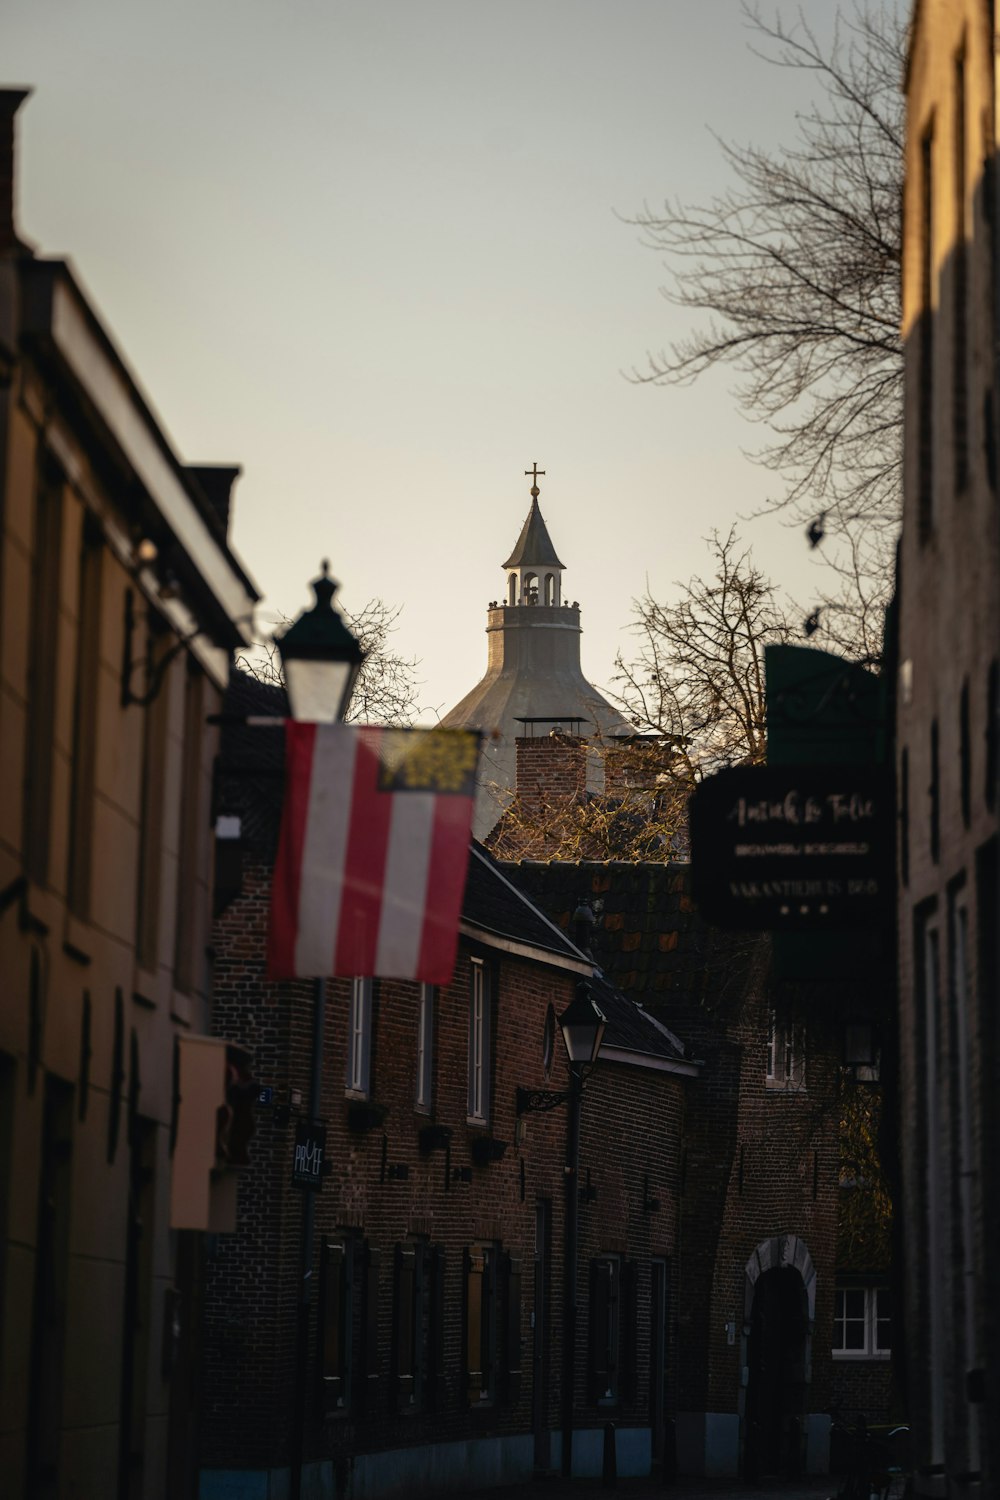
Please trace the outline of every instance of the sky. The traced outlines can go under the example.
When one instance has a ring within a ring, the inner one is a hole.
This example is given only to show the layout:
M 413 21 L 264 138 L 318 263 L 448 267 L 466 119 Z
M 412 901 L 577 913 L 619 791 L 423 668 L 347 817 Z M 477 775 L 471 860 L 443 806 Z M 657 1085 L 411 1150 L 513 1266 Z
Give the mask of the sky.
M 730 185 L 716 136 L 768 145 L 790 137 L 807 85 L 755 58 L 738 0 L 170 0 L 4 0 L 0 13 L 4 83 L 35 89 L 19 115 L 19 230 L 42 255 L 67 255 L 184 462 L 239 462 L 231 542 L 263 596 L 260 629 L 310 603 L 308 583 L 328 557 L 347 611 L 378 597 L 400 612 L 393 648 L 416 661 L 421 718 L 430 722 L 472 688 L 486 669 L 485 613 L 531 501 L 524 469 L 542 468 L 540 506 L 565 569 L 564 597 L 581 602 L 583 670 L 598 687 L 609 683 L 617 650 L 630 651 L 632 602 L 648 588 L 661 599 L 707 565 L 706 534 L 737 522 L 759 561 L 808 608 L 823 586 L 800 531 L 755 515 L 777 482 L 747 457 L 765 437 L 737 411 L 733 372 L 717 372 L 684 390 L 634 384 L 627 373 L 689 329 L 692 316 L 663 300 L 664 266 L 627 218 L 670 197 L 701 202 Z M 805 0 L 800 9 L 822 32 L 830 20 L 829 0 Z

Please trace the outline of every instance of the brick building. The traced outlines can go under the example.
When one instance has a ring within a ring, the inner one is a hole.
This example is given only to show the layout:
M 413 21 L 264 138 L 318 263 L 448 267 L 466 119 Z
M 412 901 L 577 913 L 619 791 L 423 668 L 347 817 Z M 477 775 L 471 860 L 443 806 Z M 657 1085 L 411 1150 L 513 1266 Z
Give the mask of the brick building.
M 828 994 L 773 982 L 768 939 L 718 932 L 699 919 L 690 896 L 690 867 L 686 863 L 536 861 L 503 867 L 560 926 L 582 898 L 590 901 L 597 915 L 591 948 L 606 977 L 658 1022 L 684 1038 L 687 1052 L 701 1065 L 687 1092 L 680 1165 L 678 1247 L 672 1270 L 676 1296 L 672 1335 L 678 1367 L 677 1456 L 682 1472 L 746 1475 L 826 1470 L 832 1384 L 839 1165 L 839 1087 L 842 1017 Z
M 214 1024 L 250 1047 L 259 1084 L 275 1092 L 259 1113 L 251 1167 L 241 1180 L 237 1233 L 217 1239 L 207 1276 L 204 1389 L 200 1440 L 202 1496 L 285 1482 L 300 1418 L 311 1481 L 324 1495 L 441 1494 L 559 1467 L 561 1459 L 565 1194 L 579 1191 L 579 1315 L 574 1386 L 573 1472 L 600 1473 L 605 1422 L 616 1421 L 619 1472 L 644 1473 L 664 1451 L 679 1386 L 670 1327 L 680 1208 L 680 1143 L 685 1091 L 701 1071 L 676 1038 L 595 974 L 593 960 L 516 889 L 480 847 L 472 848 L 455 979 L 445 988 L 367 979 L 330 982 L 324 1043 L 323 1107 L 331 1172 L 318 1196 L 315 1273 L 321 1286 L 310 1335 L 304 1407 L 295 1407 L 295 1317 L 302 1217 L 301 1195 L 289 1185 L 293 1136 L 309 1079 L 311 984 L 269 984 L 262 975 L 267 910 L 281 786 L 281 735 L 273 730 L 225 730 L 219 784 L 227 848 L 219 848 L 219 912 L 215 932 Z M 609 1018 L 602 1053 L 583 1094 L 579 1181 L 566 1178 L 566 1108 L 517 1114 L 517 1089 L 565 1089 L 567 1062 L 554 1021 L 586 978 Z M 237 712 L 261 701 L 261 687 L 237 676 L 228 702 Z
M 170 1217 L 185 1137 L 204 1166 L 183 1179 L 221 1212 L 225 1173 L 215 1174 L 215 1108 L 223 1102 L 225 1046 L 208 1038 L 211 771 L 216 733 L 205 719 L 222 701 L 232 649 L 246 640 L 255 593 L 226 535 L 233 468 L 192 467 L 181 462 L 67 261 L 36 256 L 18 237 L 13 220 L 15 115 L 24 93 L 0 92 L 0 1264 L 0 1487 L 5 1497 L 172 1497 L 191 1492 L 199 1237 L 186 1213 Z M 215 1069 L 216 1093 L 201 1091 L 208 1125 L 197 1129 L 193 1089 L 179 1110 L 175 1058 L 198 1049 Z
M 1000 1303 L 991 1264 L 1000 1233 L 998 1177 L 1000 1033 L 998 1029 L 998 714 L 1000 710 L 1000 537 L 997 512 L 997 238 L 995 8 L 981 0 L 924 0 L 915 7 L 908 62 L 904 255 L 905 404 L 904 515 L 897 588 L 899 655 L 896 728 L 900 826 L 898 931 L 908 1398 L 916 1437 L 916 1492 L 929 1495 L 986 1496 L 1000 1491 Z

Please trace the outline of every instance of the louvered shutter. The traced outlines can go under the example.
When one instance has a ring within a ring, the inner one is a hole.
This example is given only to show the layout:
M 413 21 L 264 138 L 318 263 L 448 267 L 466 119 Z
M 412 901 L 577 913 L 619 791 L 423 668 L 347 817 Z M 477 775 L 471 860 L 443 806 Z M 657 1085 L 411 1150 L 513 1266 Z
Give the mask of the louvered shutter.
M 395 1252 L 396 1311 L 394 1349 L 395 1396 L 398 1411 L 406 1411 L 412 1407 L 414 1400 L 414 1333 L 415 1247 L 411 1245 L 397 1245 Z
M 344 1245 L 327 1242 L 323 1246 L 320 1320 L 321 1334 L 321 1355 L 320 1364 L 324 1405 L 327 1409 L 344 1407 L 345 1401 L 344 1360 L 345 1331 L 344 1326 Z
M 619 1341 L 621 1353 L 620 1388 L 622 1399 L 633 1403 L 637 1397 L 638 1382 L 637 1335 L 638 1311 L 638 1266 L 636 1261 L 625 1260 L 621 1266 L 621 1299 L 619 1325 Z
M 428 1366 L 430 1386 L 429 1401 L 435 1411 L 440 1412 L 446 1406 L 447 1390 L 445 1355 L 445 1253 L 443 1245 L 434 1245 L 430 1251 L 430 1298 L 429 1341 L 430 1345 Z
M 522 1261 L 506 1253 L 503 1257 L 503 1306 L 506 1324 L 503 1375 L 503 1397 L 507 1404 L 514 1405 L 520 1397 L 522 1348 L 521 1331 L 522 1275 Z
M 590 1264 L 590 1355 L 588 1377 L 588 1400 L 592 1405 L 604 1398 L 611 1386 L 611 1356 L 609 1347 L 610 1301 L 610 1262 L 595 1258 Z
M 482 1344 L 483 1322 L 485 1257 L 482 1249 L 473 1249 L 466 1253 L 466 1294 L 465 1303 L 467 1400 L 471 1404 L 477 1404 L 481 1401 L 484 1388 L 483 1349 Z
M 362 1395 L 362 1403 L 366 1413 L 372 1414 L 377 1410 L 379 1381 L 378 1337 L 378 1291 L 381 1250 L 370 1246 L 366 1246 L 364 1289 L 364 1330 L 363 1355 L 364 1381 Z

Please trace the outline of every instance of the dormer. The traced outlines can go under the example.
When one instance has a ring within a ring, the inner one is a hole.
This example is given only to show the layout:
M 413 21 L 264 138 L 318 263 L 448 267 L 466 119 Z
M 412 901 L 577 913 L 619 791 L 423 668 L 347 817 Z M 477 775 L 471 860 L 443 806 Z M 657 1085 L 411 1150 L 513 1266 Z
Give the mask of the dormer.
M 561 582 L 564 566 L 557 556 L 539 507 L 537 479 L 539 472 L 536 467 L 530 473 L 534 481 L 531 490 L 531 507 L 511 555 L 503 565 L 507 575 L 506 602 L 507 606 L 559 606 L 561 602 Z

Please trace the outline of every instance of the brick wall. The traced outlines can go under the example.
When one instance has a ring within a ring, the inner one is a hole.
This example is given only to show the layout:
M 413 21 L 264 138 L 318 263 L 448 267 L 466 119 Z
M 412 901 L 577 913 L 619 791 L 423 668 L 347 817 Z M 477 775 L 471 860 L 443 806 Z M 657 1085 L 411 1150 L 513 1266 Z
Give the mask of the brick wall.
M 328 985 L 322 1100 L 332 1173 L 318 1196 L 315 1269 L 319 1275 L 321 1241 L 353 1234 L 381 1252 L 372 1398 L 334 1415 L 318 1411 L 311 1380 L 306 1452 L 347 1464 L 353 1454 L 417 1444 L 531 1431 L 533 1270 L 536 1204 L 541 1197 L 551 1201 L 550 1323 L 547 1380 L 548 1427 L 559 1428 L 562 1313 L 566 1108 L 515 1117 L 515 1088 L 565 1088 L 568 1081 L 560 1039 L 548 1081 L 542 1068 L 546 1009 L 562 1010 L 573 996 L 576 975 L 463 941 L 453 984 L 435 996 L 433 1106 L 425 1113 L 415 1107 L 418 986 L 385 980 L 374 984 L 371 1101 L 386 1111 L 374 1129 L 352 1130 L 345 1086 L 350 985 L 344 980 Z M 577 1350 L 577 1423 L 648 1423 L 650 1258 L 676 1255 L 683 1082 L 675 1077 L 618 1066 L 596 1071 L 586 1086 L 582 1105 L 581 1178 L 594 1190 L 580 1210 L 580 1321 Z M 205 1395 L 201 1462 L 208 1467 L 267 1467 L 287 1463 L 294 1381 L 295 1308 L 302 1198 L 288 1186 L 294 1121 L 260 1108 L 250 1167 L 241 1183 L 238 1232 L 218 1239 L 208 1268 Z M 255 1076 L 284 1104 L 296 1088 L 307 1099 L 311 1017 L 311 985 L 267 985 L 262 964 L 270 860 L 249 854 L 244 862 L 243 888 L 216 925 L 216 1025 L 229 1036 L 239 1036 L 254 1053 Z M 465 1252 L 471 1244 L 496 1241 L 522 1264 L 522 1382 L 517 1400 L 469 1410 L 464 1385 Z M 398 1414 L 393 1383 L 393 1247 L 406 1240 L 423 1240 L 444 1249 L 444 1383 L 435 1412 Z M 588 1265 L 597 1253 L 618 1253 L 639 1264 L 636 1395 L 611 1412 L 586 1407 Z M 496 975 L 492 1016 L 492 1105 L 489 1129 L 467 1122 L 469 973 L 471 956 L 482 957 Z M 449 1150 L 421 1151 L 419 1130 L 432 1121 L 452 1129 Z M 477 1166 L 473 1144 L 486 1135 L 506 1143 L 501 1160 Z M 358 1310 L 353 1333 L 360 1344 L 363 1320 Z
M 675 1279 L 675 1336 L 681 1411 L 737 1412 L 740 1404 L 746 1265 L 759 1243 L 779 1234 L 803 1239 L 818 1274 L 808 1410 L 821 1411 L 829 1404 L 839 1165 L 837 1092 L 844 999 L 832 986 L 782 986 L 774 980 L 768 939 L 710 929 L 697 915 L 691 898 L 689 865 L 579 862 L 524 862 L 510 868 L 538 904 L 566 929 L 577 901 L 587 898 L 598 912 L 591 945 L 607 976 L 681 1037 L 689 1056 L 704 1061 L 701 1077 L 689 1081 L 683 1125 Z M 805 1025 L 806 1087 L 800 1091 L 766 1087 L 766 1048 L 772 1006 L 788 1019 Z M 736 1321 L 736 1336 L 730 1344 L 725 1324 Z

